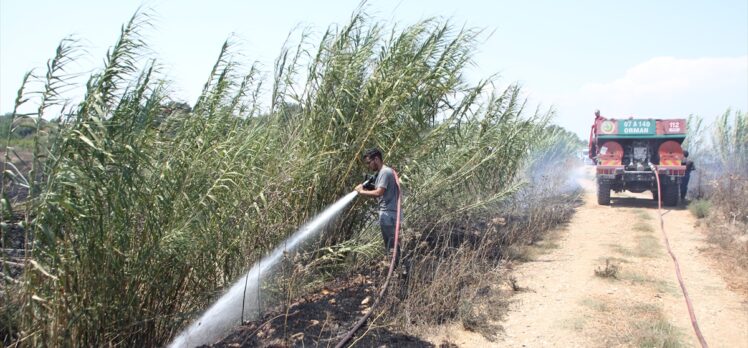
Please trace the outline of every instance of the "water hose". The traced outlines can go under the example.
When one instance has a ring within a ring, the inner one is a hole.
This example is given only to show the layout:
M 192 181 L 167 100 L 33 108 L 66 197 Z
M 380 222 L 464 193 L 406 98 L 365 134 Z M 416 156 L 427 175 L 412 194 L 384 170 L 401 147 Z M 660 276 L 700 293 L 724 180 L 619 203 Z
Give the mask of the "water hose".
M 702 334 L 697 321 L 693 307 L 684 282 L 681 273 L 678 261 L 675 255 L 672 251 L 669 242 L 664 226 L 664 221 L 662 211 L 662 194 L 658 168 L 651 163 L 650 166 L 655 173 L 658 193 L 658 213 L 660 221 L 660 228 L 668 251 L 674 263 L 677 278 L 686 302 L 687 307 L 693 329 L 700 343 L 702 348 L 708 348 L 708 344 Z
M 396 171 L 392 168 L 395 178 L 395 182 L 398 189 L 396 220 L 394 242 L 391 262 L 390 263 L 388 273 L 384 283 L 377 297 L 367 313 L 355 323 L 352 329 L 348 331 L 346 335 L 341 339 L 335 347 L 338 348 L 342 348 L 353 336 L 361 327 L 371 315 L 378 304 L 383 297 L 388 285 L 394 269 L 394 266 L 398 256 L 399 236 L 400 225 L 401 203 L 402 192 L 400 188 L 398 175 Z

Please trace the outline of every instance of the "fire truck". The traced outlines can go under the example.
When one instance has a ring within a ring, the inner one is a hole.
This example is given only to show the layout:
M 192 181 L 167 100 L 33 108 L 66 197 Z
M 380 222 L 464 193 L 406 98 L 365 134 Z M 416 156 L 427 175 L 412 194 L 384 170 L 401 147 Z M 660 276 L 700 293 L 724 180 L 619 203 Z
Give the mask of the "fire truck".
M 589 158 L 593 160 L 596 166 L 597 195 L 598 205 L 611 205 L 611 191 L 617 192 L 628 191 L 637 193 L 651 191 L 653 199 L 657 200 L 659 195 L 655 174 L 659 173 L 661 185 L 662 203 L 666 206 L 677 206 L 679 198 L 679 186 L 686 172 L 682 144 L 686 136 L 686 119 L 623 118 L 605 118 L 596 110 L 594 123 L 591 128 L 589 144 Z

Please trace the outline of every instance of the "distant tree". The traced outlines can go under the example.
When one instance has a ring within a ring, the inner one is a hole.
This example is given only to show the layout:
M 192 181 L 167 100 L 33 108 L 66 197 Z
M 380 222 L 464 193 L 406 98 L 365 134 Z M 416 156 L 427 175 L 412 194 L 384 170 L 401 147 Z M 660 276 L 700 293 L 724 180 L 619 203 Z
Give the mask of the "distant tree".
M 12 139 L 21 139 L 33 136 L 36 128 L 33 119 L 26 117 L 20 117 L 16 116 L 16 118 L 12 120 L 12 113 L 6 113 L 0 116 L 0 139 L 6 139 L 10 131 L 13 130 Z M 48 130 L 48 128 L 56 126 L 56 122 L 52 122 L 42 119 L 41 129 Z
M 161 105 L 164 115 L 169 116 L 175 113 L 179 112 L 188 113 L 192 111 L 192 107 L 186 102 L 169 101 Z
M 11 113 L 7 113 L 0 116 L 0 139 L 6 139 L 9 132 L 10 132 L 11 122 L 11 118 L 12 114 Z

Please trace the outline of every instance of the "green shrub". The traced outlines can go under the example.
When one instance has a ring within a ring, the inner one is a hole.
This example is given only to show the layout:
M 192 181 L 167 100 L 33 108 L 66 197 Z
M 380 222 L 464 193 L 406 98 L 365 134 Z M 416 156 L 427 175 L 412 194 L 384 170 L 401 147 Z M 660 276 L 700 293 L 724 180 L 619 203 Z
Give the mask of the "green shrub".
M 688 206 L 689 211 L 696 217 L 700 219 L 708 216 L 710 212 L 712 205 L 708 200 L 702 199 L 696 199 L 698 200 L 691 201 Z

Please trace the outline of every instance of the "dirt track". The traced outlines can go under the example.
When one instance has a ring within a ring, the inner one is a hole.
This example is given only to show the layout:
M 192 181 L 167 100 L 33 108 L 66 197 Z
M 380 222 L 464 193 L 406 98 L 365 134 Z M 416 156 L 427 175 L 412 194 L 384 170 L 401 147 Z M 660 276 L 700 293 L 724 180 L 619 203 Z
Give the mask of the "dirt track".
M 580 207 L 569 225 L 561 231 L 554 248 L 541 249 L 533 261 L 520 265 L 514 272 L 520 286 L 526 289 L 514 296 L 499 342 L 489 342 L 479 335 L 453 327 L 445 329 L 429 339 L 435 343 L 446 341 L 462 346 L 541 347 L 676 346 L 695 347 L 699 345 L 691 325 L 686 305 L 659 227 L 657 206 L 648 193 L 636 194 L 627 193 L 613 194 L 611 207 L 597 205 L 592 174 L 589 170 L 581 183 L 585 189 L 585 204 Z M 682 274 L 702 332 L 711 347 L 748 347 L 748 300 L 727 289 L 726 284 L 700 250 L 706 245 L 703 235 L 694 228 L 696 219 L 682 206 L 665 213 L 665 226 L 673 251 L 679 260 Z M 596 276 L 595 270 L 604 271 L 607 259 L 615 277 Z

